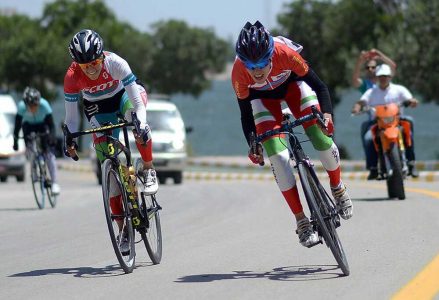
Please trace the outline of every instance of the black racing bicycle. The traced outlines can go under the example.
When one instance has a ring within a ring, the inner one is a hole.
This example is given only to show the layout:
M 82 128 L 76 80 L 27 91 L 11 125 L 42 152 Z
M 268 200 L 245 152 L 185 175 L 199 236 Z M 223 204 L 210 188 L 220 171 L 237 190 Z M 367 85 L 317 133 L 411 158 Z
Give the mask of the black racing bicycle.
M 98 149 L 95 144 L 96 150 L 102 152 L 105 157 L 101 167 L 102 173 L 102 189 L 105 214 L 111 241 L 118 261 L 125 273 L 131 273 L 135 266 L 135 244 L 143 241 L 149 256 L 154 264 L 160 263 L 162 255 L 162 237 L 159 211 L 163 208 L 157 202 L 156 194 L 147 195 L 141 190 L 144 185 L 143 162 L 141 158 L 137 158 L 133 166 L 127 127 L 134 127 L 139 133 L 140 123 L 133 111 L 132 116 L 132 123 L 120 118 L 120 123 L 107 125 L 97 128 L 71 133 L 64 123 L 62 127 L 66 141 L 81 136 L 94 133 L 102 133 L 106 139 L 107 149 Z M 112 212 L 111 205 L 112 197 L 121 195 L 122 213 L 116 214 Z M 124 143 L 112 136 L 112 130 L 122 128 Z M 125 238 L 129 249 L 120 249 Z M 136 242 L 135 231 L 140 235 L 140 239 Z M 78 161 L 78 156 L 72 158 Z M 119 157 L 122 152 L 125 156 Z
M 290 154 L 290 158 L 294 160 L 301 184 L 311 215 L 311 223 L 314 230 L 318 233 L 319 239 L 319 243 L 323 243 L 322 238 L 330 249 L 343 273 L 347 276 L 350 272 L 347 258 L 336 230 L 340 225 L 340 217 L 337 212 L 334 201 L 326 191 L 320 182 L 314 169 L 314 166 L 307 155 L 305 154 L 301 145 L 304 141 L 300 141 L 293 129 L 301 125 L 305 122 L 315 119 L 324 127 L 323 114 L 313 105 L 312 113 L 285 124 L 279 129 L 270 130 L 256 137 L 256 142 L 260 142 L 269 137 L 280 135 L 286 135 L 289 145 L 288 149 Z
M 48 168 L 46 155 L 49 150 L 43 150 L 43 140 L 47 135 L 47 133 L 35 132 L 31 132 L 27 137 L 27 156 L 30 163 L 30 173 L 32 186 L 35 200 L 39 209 L 44 209 L 46 197 L 53 209 L 56 205 L 58 196 L 52 193 L 52 182 Z

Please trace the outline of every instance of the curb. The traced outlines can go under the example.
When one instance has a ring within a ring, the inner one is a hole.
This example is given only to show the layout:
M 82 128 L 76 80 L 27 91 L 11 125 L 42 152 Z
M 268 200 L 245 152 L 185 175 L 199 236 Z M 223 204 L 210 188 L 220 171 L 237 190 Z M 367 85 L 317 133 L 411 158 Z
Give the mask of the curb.
M 212 181 L 223 180 L 227 181 L 246 180 L 260 180 L 258 181 L 274 180 L 274 175 L 270 172 L 250 172 L 246 173 L 228 172 L 212 172 L 190 171 L 184 171 L 184 179 L 191 180 L 199 180 Z M 93 172 L 91 165 L 70 163 L 58 163 L 58 169 L 62 170 L 80 172 Z M 439 171 L 421 171 L 419 178 L 408 178 L 409 181 L 418 182 L 432 182 L 439 181 Z M 361 171 L 363 172 L 343 172 L 341 177 L 351 180 L 358 180 L 367 181 L 368 172 Z M 327 179 L 326 173 L 321 172 L 316 167 L 319 177 Z M 254 168 L 256 167 L 252 166 L 250 167 Z
M 191 172 L 184 172 L 184 178 L 190 180 L 203 180 L 207 181 L 226 180 L 234 180 L 232 181 L 241 180 L 257 180 L 261 181 L 270 180 L 274 180 L 273 174 L 269 173 L 230 173 L 222 172 L 224 173 L 206 172 Z M 407 181 L 420 182 L 432 182 L 439 181 L 439 172 L 429 172 L 421 171 L 419 178 L 408 178 Z M 341 175 L 344 179 L 355 180 L 367 181 L 368 172 L 345 172 Z M 328 179 L 325 173 L 320 173 L 320 171 L 317 175 L 324 180 Z M 297 174 L 296 179 L 297 181 Z
M 188 158 L 187 165 L 195 167 L 227 168 L 231 169 L 252 170 L 256 168 L 260 169 L 261 168 L 268 170 L 271 170 L 270 164 L 266 163 L 265 166 L 261 167 L 256 166 L 250 163 L 246 157 L 241 158 L 235 157 L 205 157 L 203 158 Z M 342 171 L 346 172 L 350 172 L 365 171 L 365 166 L 363 161 L 346 161 L 341 162 L 342 167 Z M 416 162 L 416 166 L 419 171 L 439 171 L 439 161 L 432 160 L 430 161 L 420 161 Z M 317 172 L 323 172 L 325 171 L 323 167 L 319 161 L 313 161 L 315 168 Z

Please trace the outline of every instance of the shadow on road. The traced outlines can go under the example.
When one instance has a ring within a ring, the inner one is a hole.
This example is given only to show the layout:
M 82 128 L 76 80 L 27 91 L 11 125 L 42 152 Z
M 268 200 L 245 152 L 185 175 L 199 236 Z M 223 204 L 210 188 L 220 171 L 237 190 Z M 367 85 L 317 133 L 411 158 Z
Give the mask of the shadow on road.
M 5 211 L 29 211 L 40 210 L 36 207 L 32 208 L 0 208 L 0 212 Z
M 369 202 L 378 201 L 397 201 L 397 199 L 390 199 L 387 197 L 377 197 L 375 198 L 353 198 L 350 200 L 355 201 L 371 201 Z
M 66 268 L 34 270 L 32 271 L 14 274 L 8 277 L 34 277 L 59 274 L 64 275 L 72 275 L 75 277 L 87 278 L 100 277 L 110 277 L 123 275 L 125 274 L 119 265 L 112 265 L 101 268 L 87 267 Z
M 215 274 L 208 274 L 190 275 L 182 277 L 175 281 L 176 282 L 188 283 L 199 282 L 211 282 L 219 280 L 245 279 L 260 278 L 265 278 L 270 280 L 289 281 L 299 281 L 320 280 L 331 279 L 345 276 L 341 272 L 341 270 L 337 272 L 333 272 L 338 269 L 338 266 L 332 265 L 308 265 L 306 266 L 292 266 L 275 268 L 271 271 L 261 273 L 249 271 L 233 271 L 233 273 Z

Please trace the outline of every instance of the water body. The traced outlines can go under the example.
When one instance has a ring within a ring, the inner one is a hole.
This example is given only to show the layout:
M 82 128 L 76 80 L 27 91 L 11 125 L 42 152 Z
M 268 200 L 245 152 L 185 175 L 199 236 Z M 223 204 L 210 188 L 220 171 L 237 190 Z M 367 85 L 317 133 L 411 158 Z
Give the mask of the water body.
M 183 95 L 176 95 L 171 99 L 179 108 L 187 126 L 192 126 L 195 130 L 187 136 L 191 146 L 191 155 L 245 155 L 248 151 L 241 127 L 239 109 L 236 98 L 229 80 L 213 82 L 212 89 L 205 92 L 197 99 Z M 341 102 L 334 109 L 336 130 L 335 137 L 337 144 L 342 145 L 346 150 L 351 159 L 364 159 L 360 136 L 360 125 L 366 119 L 366 115 L 352 117 L 349 113 L 354 102 L 359 99 L 360 94 L 353 90 L 348 90 L 343 94 Z M 439 106 L 435 104 L 421 104 L 416 109 L 406 108 L 405 113 L 413 116 L 415 120 L 415 143 L 417 159 L 424 160 L 439 159 L 439 137 L 436 128 L 438 124 Z M 304 148 L 312 158 L 316 157 L 315 152 L 307 142 Z
M 236 98 L 229 80 L 218 80 L 213 82 L 212 88 L 201 94 L 199 98 L 180 94 L 174 95 L 171 99 L 179 108 L 186 125 L 193 128 L 193 132 L 188 134 L 189 152 L 190 156 L 208 156 L 212 155 L 225 156 L 246 155 L 248 149 L 241 128 L 239 109 Z M 366 119 L 366 115 L 355 117 L 350 116 L 350 111 L 353 104 L 361 95 L 357 92 L 349 89 L 343 94 L 341 103 L 335 107 L 335 120 L 336 130 L 335 137 L 337 144 L 343 146 L 346 150 L 350 159 L 364 159 L 360 136 L 360 125 Z M 414 109 L 406 109 L 406 114 L 412 115 L 415 120 L 415 143 L 417 160 L 426 160 L 439 159 L 439 135 L 436 128 L 438 124 L 439 106 L 434 104 L 422 104 Z M 64 117 L 64 102 L 60 100 L 53 103 L 54 115 L 56 124 L 60 124 Z M 312 158 L 316 158 L 316 154 L 309 143 L 305 143 L 304 149 Z

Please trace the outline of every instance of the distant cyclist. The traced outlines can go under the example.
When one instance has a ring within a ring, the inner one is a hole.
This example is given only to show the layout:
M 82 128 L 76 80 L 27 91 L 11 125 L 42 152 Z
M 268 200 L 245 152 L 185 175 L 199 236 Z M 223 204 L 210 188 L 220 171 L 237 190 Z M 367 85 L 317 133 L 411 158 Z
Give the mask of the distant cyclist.
M 41 97 L 40 92 L 35 88 L 27 86 L 23 94 L 23 99 L 18 104 L 18 109 L 15 120 L 14 139 L 13 150 L 18 151 L 18 138 L 20 130 L 23 129 L 23 134 L 27 148 L 29 144 L 29 136 L 31 132 L 42 133 L 42 146 L 49 170 L 52 182 L 52 194 L 60 194 L 60 187 L 57 181 L 57 173 L 56 158 L 54 154 L 54 148 L 56 144 L 56 139 L 55 130 L 51 106 L 47 100 Z
M 118 121 L 118 115 L 125 116 L 126 120 L 131 120 L 131 112 L 135 111 L 140 122 L 141 130 L 134 133 L 136 140 L 136 145 L 144 162 L 145 186 L 145 193 L 152 194 L 158 191 L 158 183 L 153 165 L 151 131 L 146 117 L 147 94 L 142 85 L 136 83 L 136 78 L 127 62 L 117 54 L 103 50 L 104 42 L 98 33 L 89 29 L 84 29 L 74 35 L 69 45 L 69 52 L 73 60 L 67 71 L 64 81 L 65 104 L 66 112 L 65 123 L 71 132 L 77 132 L 79 117 L 78 104 L 79 98 L 83 99 L 85 115 L 92 127 L 100 127 L 104 124 L 110 122 L 115 125 Z M 101 134 L 95 134 L 93 138 L 98 159 L 102 162 L 104 158 L 102 150 L 106 149 L 105 137 Z M 122 214 L 121 194 L 111 194 L 111 209 L 114 214 Z M 65 145 L 67 154 L 75 158 L 77 145 L 74 140 L 68 140 Z M 113 130 L 113 136 L 118 138 L 119 130 Z
M 245 137 L 250 146 L 250 136 L 255 133 L 261 134 L 268 130 L 280 128 L 283 117 L 281 106 L 282 102 L 286 103 L 293 114 L 297 118 L 311 113 L 312 104 L 322 109 L 327 127 L 331 132 L 333 128 L 332 117 L 332 108 L 328 89 L 300 55 L 301 46 L 284 37 L 273 37 L 258 20 L 253 24 L 247 22 L 239 35 L 236 45 L 236 57 L 232 72 L 232 84 L 238 99 L 241 115 L 242 126 Z M 301 245 L 308 246 L 314 244 L 318 238 L 303 210 L 289 160 L 289 153 L 285 143 L 278 136 L 266 139 L 256 147 L 250 147 L 249 154 L 250 160 L 256 164 L 263 162 L 263 147 L 267 153 L 277 184 L 296 219 L 299 238 Z M 341 181 L 340 160 L 338 149 L 328 132 L 323 133 L 315 121 L 304 122 L 304 128 L 314 147 L 318 151 L 321 161 L 329 176 L 331 189 L 336 202 L 338 211 L 342 218 L 347 219 L 351 218 L 353 211 L 352 203 L 345 186 Z

